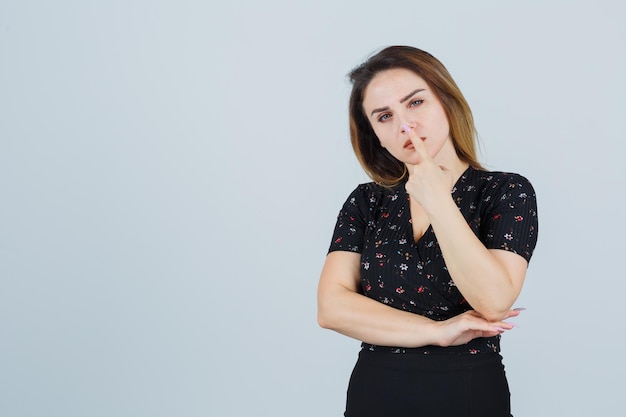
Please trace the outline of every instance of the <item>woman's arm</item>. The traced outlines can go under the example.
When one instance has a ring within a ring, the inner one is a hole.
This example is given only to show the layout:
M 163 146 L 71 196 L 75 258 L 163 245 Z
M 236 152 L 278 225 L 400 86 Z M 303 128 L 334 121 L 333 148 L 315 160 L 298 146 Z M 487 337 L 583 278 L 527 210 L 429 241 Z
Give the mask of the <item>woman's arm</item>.
M 474 310 L 491 322 L 504 319 L 521 292 L 527 267 L 527 261 L 522 256 L 499 249 L 487 249 L 470 228 L 452 198 L 450 191 L 454 182 L 454 177 L 451 171 L 438 165 L 429 155 L 424 144 L 413 131 L 407 128 L 410 137 L 419 156 L 420 162 L 409 167 L 409 179 L 406 185 L 407 192 L 426 212 L 436 236 L 449 272 L 459 290 Z M 451 160 L 452 164 L 459 168 L 459 160 Z
M 452 198 L 448 194 L 448 198 L 430 206 L 427 213 L 436 236 L 449 272 L 458 289 L 472 307 L 483 316 L 489 320 L 496 321 L 504 318 L 521 292 L 527 268 L 527 261 L 520 255 L 500 249 L 487 249 L 470 228 Z
M 318 290 L 318 321 L 321 327 L 334 330 L 340 333 L 367 343 L 384 346 L 418 347 L 429 345 L 451 346 L 464 344 L 477 337 L 490 337 L 512 328 L 511 324 L 500 321 L 490 322 L 475 312 L 471 311 L 445 321 L 438 322 L 416 314 L 396 309 L 369 298 L 359 293 L 360 279 L 360 253 L 337 251 L 329 254 L 322 270 Z M 511 311 L 504 318 L 516 316 L 519 312 Z

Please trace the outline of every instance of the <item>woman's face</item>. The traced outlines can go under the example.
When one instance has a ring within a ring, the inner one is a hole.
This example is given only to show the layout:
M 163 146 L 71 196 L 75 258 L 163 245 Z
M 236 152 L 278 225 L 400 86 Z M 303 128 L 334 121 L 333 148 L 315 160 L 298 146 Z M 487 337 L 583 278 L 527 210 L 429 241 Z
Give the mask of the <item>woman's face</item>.
M 417 154 L 407 134 L 402 127 L 404 123 L 412 128 L 419 137 L 423 140 L 429 155 L 437 161 L 444 162 L 450 157 L 455 157 L 456 153 L 449 132 L 449 125 L 443 107 L 426 82 L 412 71 L 398 68 L 384 71 L 374 77 L 364 91 L 363 108 L 381 144 L 385 148 L 398 160 L 406 164 L 415 164 L 419 162 Z

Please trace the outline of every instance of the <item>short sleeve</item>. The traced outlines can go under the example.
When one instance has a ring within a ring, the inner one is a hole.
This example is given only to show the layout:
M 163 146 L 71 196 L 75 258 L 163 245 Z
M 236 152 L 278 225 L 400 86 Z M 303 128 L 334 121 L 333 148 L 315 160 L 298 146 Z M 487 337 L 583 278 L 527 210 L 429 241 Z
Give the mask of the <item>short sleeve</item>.
M 515 174 L 506 174 L 498 181 L 494 181 L 486 197 L 491 202 L 488 212 L 481 223 L 481 239 L 488 249 L 501 249 L 513 252 L 520 255 L 530 262 L 537 241 L 538 225 L 536 194 L 531 184 L 525 177 Z
M 368 194 L 367 186 L 364 184 L 356 188 L 347 199 L 341 209 L 338 215 L 331 243 L 328 252 L 339 251 L 347 251 L 361 253 L 363 248 L 365 232 L 367 225 L 367 220 L 366 216 L 368 212 L 367 206 Z

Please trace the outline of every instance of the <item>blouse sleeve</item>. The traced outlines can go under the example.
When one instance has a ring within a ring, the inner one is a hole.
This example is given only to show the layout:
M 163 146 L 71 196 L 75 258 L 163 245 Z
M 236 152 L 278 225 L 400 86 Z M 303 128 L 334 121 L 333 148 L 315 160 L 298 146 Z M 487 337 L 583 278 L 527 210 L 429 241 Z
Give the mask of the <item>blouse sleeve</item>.
M 492 186 L 486 198 L 492 201 L 481 225 L 481 239 L 488 249 L 503 249 L 523 256 L 526 260 L 530 261 L 537 242 L 538 223 L 537 212 L 537 204 L 535 192 L 530 182 L 522 176 L 515 174 L 508 174 Z
M 328 252 L 339 251 L 347 251 L 361 253 L 363 248 L 365 232 L 367 225 L 366 212 L 367 214 L 367 186 L 364 184 L 356 188 L 347 199 L 341 209 L 338 215 L 331 243 Z

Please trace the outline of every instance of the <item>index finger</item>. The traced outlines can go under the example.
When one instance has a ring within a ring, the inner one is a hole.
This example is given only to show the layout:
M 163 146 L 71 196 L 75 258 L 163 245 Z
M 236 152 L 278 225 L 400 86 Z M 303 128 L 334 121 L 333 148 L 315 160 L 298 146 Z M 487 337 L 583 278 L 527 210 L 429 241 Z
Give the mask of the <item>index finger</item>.
M 428 153 L 425 145 L 421 137 L 419 137 L 413 129 L 408 125 L 403 123 L 402 126 L 404 130 L 407 134 L 412 143 L 414 148 L 420 157 L 420 160 L 430 157 Z

